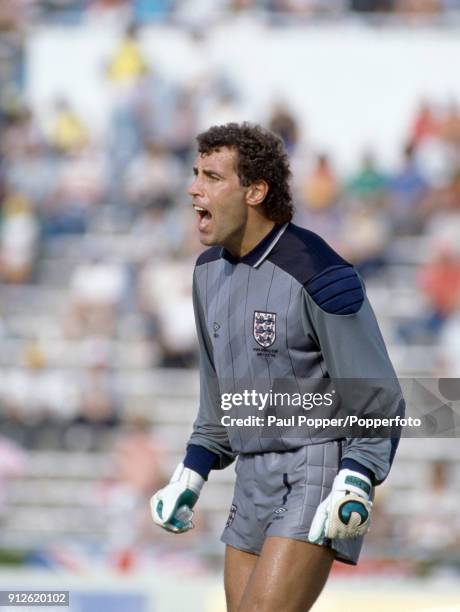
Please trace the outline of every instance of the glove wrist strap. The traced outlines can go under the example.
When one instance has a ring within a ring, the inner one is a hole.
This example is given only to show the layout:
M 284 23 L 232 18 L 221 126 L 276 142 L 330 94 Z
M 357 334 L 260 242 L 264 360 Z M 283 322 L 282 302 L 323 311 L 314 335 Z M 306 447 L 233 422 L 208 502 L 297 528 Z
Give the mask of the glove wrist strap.
M 185 489 L 189 489 L 198 496 L 205 481 L 202 476 L 193 470 L 189 468 L 184 467 L 183 463 L 180 463 L 177 467 L 171 479 L 170 483 L 180 483 Z
M 358 472 L 347 469 L 341 469 L 339 472 L 334 481 L 334 488 L 341 490 L 346 490 L 356 494 L 368 500 L 372 489 L 372 485 L 370 479 Z

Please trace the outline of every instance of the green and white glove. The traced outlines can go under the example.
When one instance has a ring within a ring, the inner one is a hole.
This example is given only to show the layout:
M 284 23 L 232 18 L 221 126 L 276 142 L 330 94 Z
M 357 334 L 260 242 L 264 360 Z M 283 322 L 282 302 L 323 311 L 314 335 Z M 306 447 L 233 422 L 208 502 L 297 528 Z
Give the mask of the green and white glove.
M 193 516 L 193 508 L 197 501 L 202 487 L 205 481 L 198 473 L 184 466 L 181 462 L 177 467 L 168 485 L 156 492 L 150 500 L 150 504 L 153 521 L 165 529 L 175 533 L 183 533 L 193 528 L 192 518 Z
M 335 539 L 356 538 L 365 534 L 369 527 L 372 504 L 369 500 L 372 488 L 371 480 L 362 474 L 348 469 L 341 469 L 334 480 L 331 492 L 322 503 L 318 506 L 311 525 L 308 538 L 311 543 L 321 544 L 324 539 Z

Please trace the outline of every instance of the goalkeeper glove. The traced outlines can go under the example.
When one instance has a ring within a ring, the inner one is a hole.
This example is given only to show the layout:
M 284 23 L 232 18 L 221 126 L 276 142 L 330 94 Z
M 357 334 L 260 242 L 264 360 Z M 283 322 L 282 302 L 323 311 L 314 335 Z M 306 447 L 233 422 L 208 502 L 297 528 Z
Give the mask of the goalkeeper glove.
M 154 522 L 169 531 L 176 533 L 183 533 L 194 527 L 192 521 L 193 513 L 192 509 L 197 501 L 202 487 L 205 481 L 198 473 L 184 466 L 181 462 L 177 467 L 169 483 L 163 488 L 155 493 L 150 501 L 152 517 Z
M 356 538 L 365 534 L 369 527 L 372 504 L 369 500 L 372 485 L 368 477 L 348 469 L 341 469 L 334 480 L 331 492 L 322 503 L 318 506 L 311 525 L 308 538 L 311 543 L 321 544 L 324 539 L 345 538 Z

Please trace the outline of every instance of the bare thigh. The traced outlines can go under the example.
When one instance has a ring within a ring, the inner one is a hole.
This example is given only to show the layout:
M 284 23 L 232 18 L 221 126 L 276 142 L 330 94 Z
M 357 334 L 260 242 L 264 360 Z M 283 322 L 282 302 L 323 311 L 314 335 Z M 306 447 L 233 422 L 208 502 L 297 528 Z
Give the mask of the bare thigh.
M 287 538 L 275 537 L 268 537 L 258 558 L 242 597 L 238 612 L 305 612 L 309 611 L 324 587 L 334 559 L 334 552 L 328 548 Z
M 237 612 L 241 601 L 242 597 L 258 559 L 257 555 L 245 552 L 228 545 L 226 547 L 224 573 L 224 580 L 227 608 L 227 612 Z

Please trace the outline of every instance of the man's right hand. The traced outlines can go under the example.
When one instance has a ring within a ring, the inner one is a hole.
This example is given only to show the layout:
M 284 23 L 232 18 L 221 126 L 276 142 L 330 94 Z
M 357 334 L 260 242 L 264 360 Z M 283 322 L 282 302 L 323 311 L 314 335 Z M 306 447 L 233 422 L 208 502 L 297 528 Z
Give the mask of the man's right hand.
M 152 517 L 154 522 L 169 531 L 176 533 L 183 533 L 193 528 L 192 518 L 193 516 L 193 508 L 197 501 L 202 487 L 205 481 L 202 476 L 193 470 L 186 468 L 181 462 L 177 467 L 168 485 L 156 492 L 151 499 L 150 502 Z

